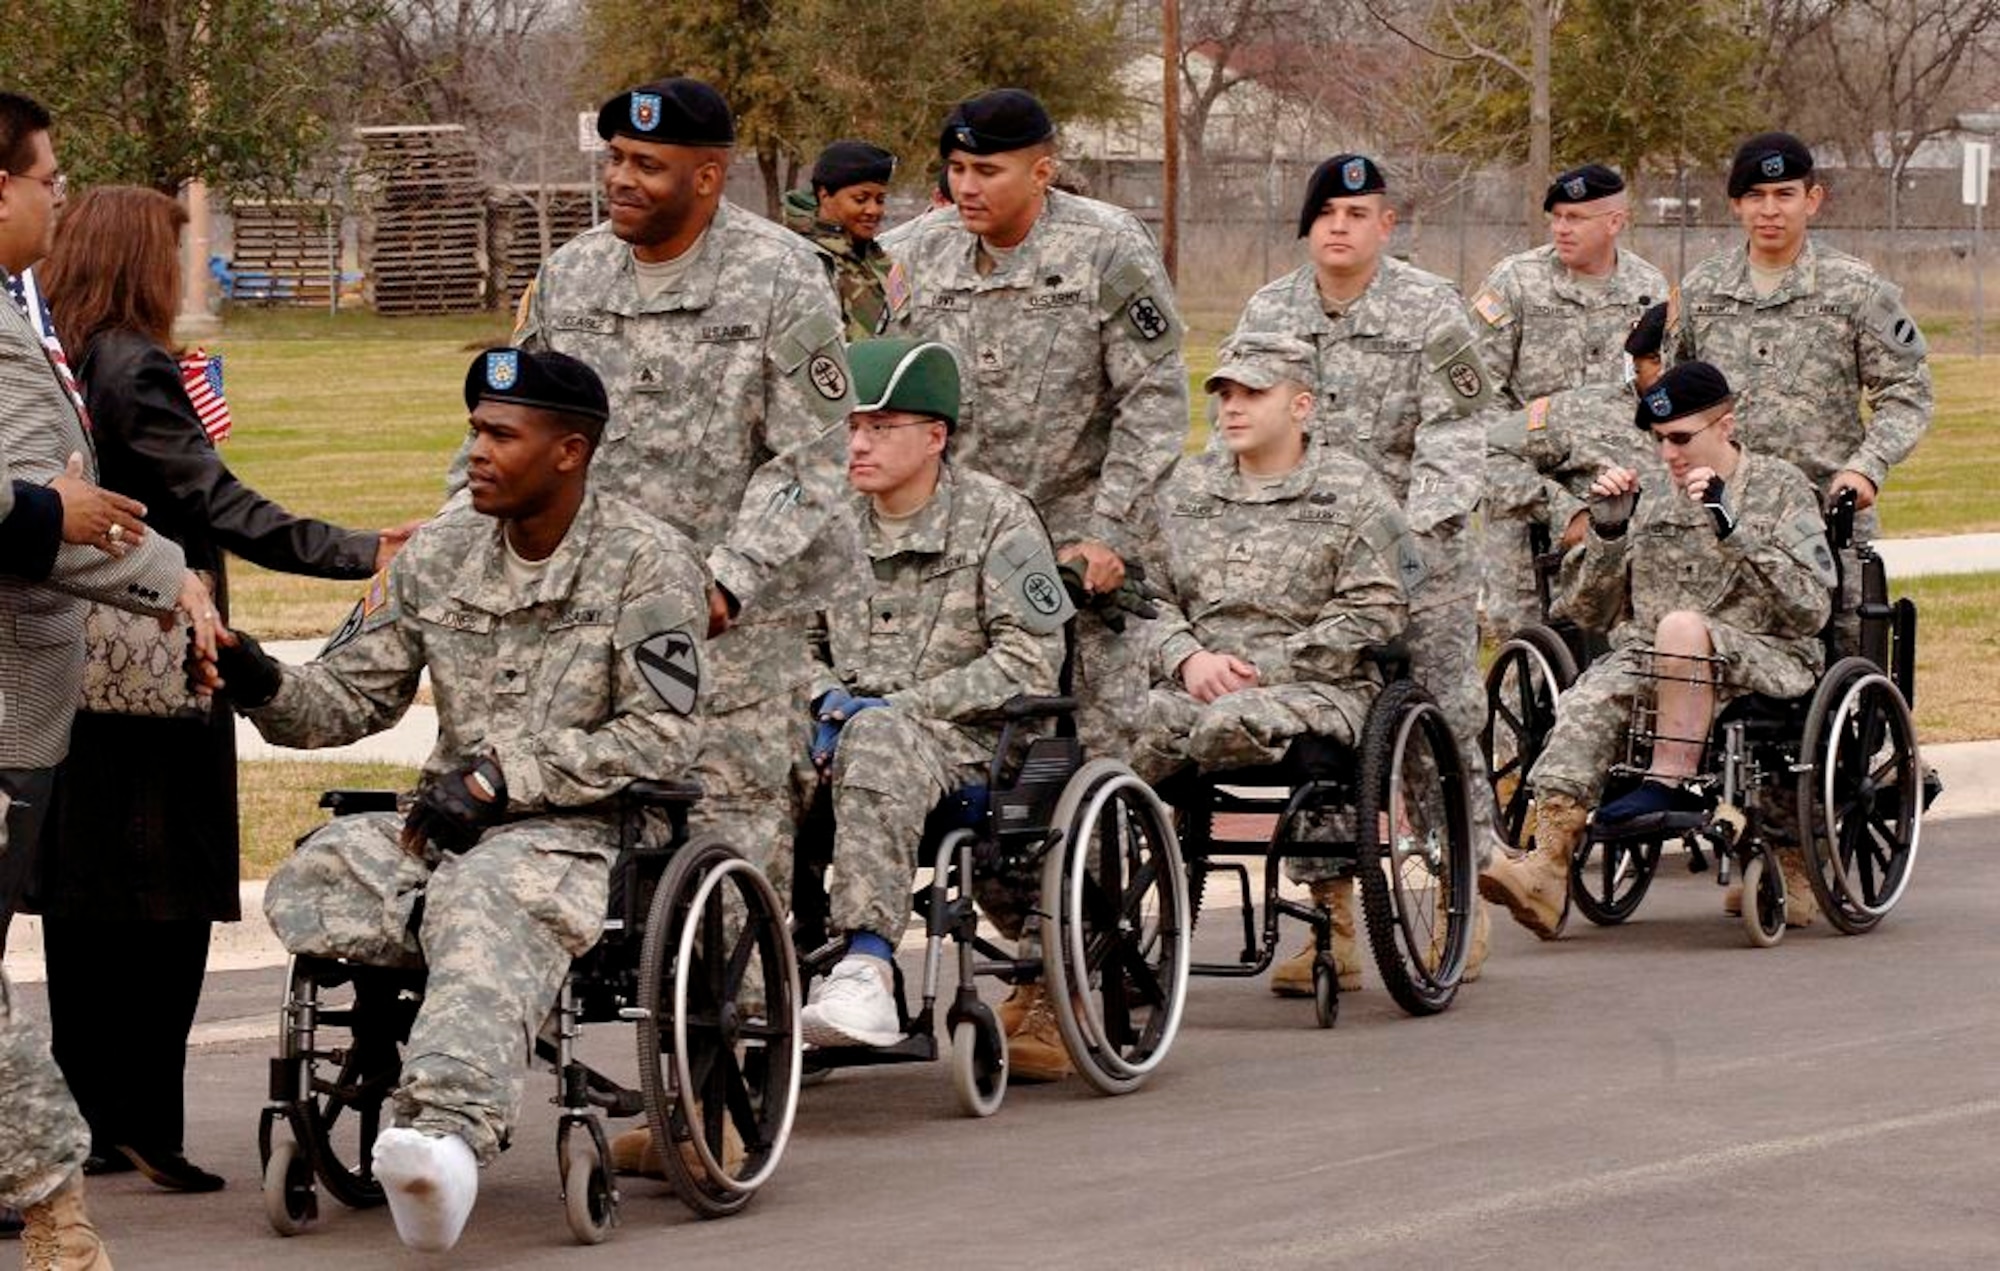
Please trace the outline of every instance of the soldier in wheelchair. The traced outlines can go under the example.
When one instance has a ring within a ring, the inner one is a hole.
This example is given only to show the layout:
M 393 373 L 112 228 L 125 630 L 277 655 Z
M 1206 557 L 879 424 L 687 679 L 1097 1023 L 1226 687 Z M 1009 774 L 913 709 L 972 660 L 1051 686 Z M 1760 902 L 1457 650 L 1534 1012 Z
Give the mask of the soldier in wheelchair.
M 1714 805 L 1712 784 L 1698 779 L 1709 733 L 1723 704 L 1747 695 L 1792 699 L 1810 692 L 1825 663 L 1819 636 L 1829 616 L 1837 571 L 1816 495 L 1799 470 L 1784 461 L 1747 451 L 1736 441 L 1732 394 L 1722 374 L 1710 365 L 1690 362 L 1670 370 L 1637 400 L 1635 423 L 1652 437 L 1662 463 L 1646 467 L 1649 490 L 1633 468 L 1609 467 L 1592 483 L 1588 533 L 1565 563 L 1559 613 L 1611 635 L 1611 652 L 1588 666 L 1558 702 L 1553 732 L 1527 778 L 1534 800 L 1534 849 L 1523 858 L 1497 861 L 1481 879 L 1481 892 L 1545 940 L 1559 937 L 1569 909 L 1571 856 L 1582 846 L 1595 801 L 1625 742 L 1628 720 L 1652 696 L 1651 755 L 1636 786 L 1596 810 L 1593 834 L 1615 835 L 1705 819 Z M 1793 847 L 1779 850 L 1791 923 L 1807 921 L 1812 903 L 1802 855 Z
M 464 384 L 471 425 L 469 504 L 449 507 L 373 583 L 364 604 L 310 665 L 285 667 L 237 632 L 219 660 L 228 694 L 268 740 L 297 748 L 341 745 L 389 726 L 407 709 L 428 669 L 441 735 L 407 811 L 341 816 L 307 837 L 269 882 L 264 906 L 273 928 L 299 962 L 353 977 L 358 1000 L 373 982 L 362 967 L 425 968 L 393 1094 L 394 1127 L 365 1131 L 350 1204 L 381 1198 L 360 1183 L 379 1184 L 406 1245 L 436 1251 L 456 1244 L 478 1192 L 478 1170 L 502 1149 L 519 1105 L 523 1067 L 576 959 L 595 945 L 606 919 L 610 869 L 621 829 L 605 803 L 641 778 L 684 771 L 695 754 L 705 600 L 701 558 L 676 530 L 588 489 L 587 469 L 608 414 L 605 390 L 589 367 L 563 355 L 502 348 L 478 356 Z M 358 1092 L 303 1106 L 310 1130 Z M 394 1074 L 395 1032 L 372 1034 Z M 266 1186 L 311 1188 L 311 1170 Z M 325 1143 L 285 1144 L 284 1151 L 321 1151 Z
M 1407 680 L 1388 691 L 1375 654 L 1399 638 L 1408 619 L 1407 586 L 1420 585 L 1422 570 L 1397 503 L 1368 466 L 1339 447 L 1313 446 L 1307 432 L 1314 402 L 1313 348 L 1296 338 L 1252 332 L 1232 337 L 1205 388 L 1217 396 L 1219 449 L 1183 459 L 1159 499 L 1166 563 L 1160 617 L 1153 625 L 1152 687 L 1135 765 L 1183 813 L 1183 845 L 1196 881 L 1223 866 L 1208 861 L 1214 842 L 1212 811 L 1248 807 L 1223 791 L 1234 775 L 1247 784 L 1299 786 L 1283 801 L 1267 857 L 1310 888 L 1312 910 L 1278 898 L 1274 876 L 1266 878 L 1266 933 L 1260 955 L 1250 928 L 1248 875 L 1243 874 L 1246 951 L 1240 964 L 1195 967 L 1196 972 L 1255 975 L 1270 963 L 1278 913 L 1307 919 L 1314 929 L 1304 948 L 1272 971 L 1273 993 L 1320 998 L 1322 1024 L 1331 1024 L 1332 992 L 1361 987 L 1353 896 L 1355 876 L 1395 873 L 1350 851 L 1310 854 L 1319 841 L 1378 844 L 1378 822 L 1391 823 L 1390 838 L 1436 842 L 1439 856 L 1434 874 L 1412 860 L 1403 881 L 1458 875 L 1457 913 L 1434 901 L 1403 935 L 1423 930 L 1414 981 L 1399 960 L 1402 939 L 1385 934 L 1377 952 L 1385 982 L 1408 1009 L 1426 1014 L 1447 1002 L 1461 974 L 1476 974 L 1484 943 L 1466 929 L 1473 921 L 1465 777 L 1436 706 Z M 1429 782 L 1441 816 L 1415 826 L 1410 807 L 1378 799 L 1395 741 L 1376 726 L 1378 714 L 1434 748 L 1406 773 L 1412 788 Z M 1439 970 L 1429 934 L 1451 928 L 1449 969 L 1419 990 L 1427 972 Z
M 821 975 L 800 1018 L 803 1035 L 824 1067 L 936 1057 L 930 1022 L 944 940 L 959 944 L 961 977 L 949 1016 L 955 1080 L 968 1110 L 982 1116 L 996 1109 L 1008 1076 L 1052 1080 L 1082 1062 L 1091 1083 L 1113 1094 L 1136 1086 L 1170 1044 L 1185 983 L 1183 885 L 1164 812 L 1122 764 L 1081 762 L 1068 699 L 1054 697 L 1065 678 L 1066 627 L 1074 612 L 1044 527 L 1028 499 L 1002 482 L 945 462 L 960 403 L 955 355 L 939 343 L 891 338 L 853 345 L 849 354 L 859 404 L 850 421 L 849 476 L 873 569 L 867 593 L 838 596 L 828 609 L 828 666 L 816 694 L 812 758 L 823 779 L 817 829 L 802 843 L 796 920 L 805 970 Z M 922 1012 L 910 1016 L 893 957 L 916 909 L 929 939 Z M 1005 1034 L 974 988 L 974 974 L 999 975 L 1017 985 L 1014 1028 Z M 1008 938 L 1039 934 L 1048 956 L 1007 957 L 978 934 L 972 898 Z M 1016 746 L 1015 737 L 1037 718 L 1057 720 L 1062 735 Z M 934 868 L 930 888 L 911 894 L 920 864 Z M 1136 800 L 1136 826 L 1123 823 L 1126 800 Z M 1131 931 L 1114 930 L 1125 915 L 1139 920 Z

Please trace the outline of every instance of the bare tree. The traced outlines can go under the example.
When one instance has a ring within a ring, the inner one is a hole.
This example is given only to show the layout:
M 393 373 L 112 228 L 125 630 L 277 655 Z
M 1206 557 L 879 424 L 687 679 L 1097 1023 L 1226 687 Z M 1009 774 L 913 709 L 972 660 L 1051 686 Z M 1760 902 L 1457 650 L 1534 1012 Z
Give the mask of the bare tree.
M 2000 0 L 1833 0 L 1815 12 L 1796 14 L 1800 29 L 1782 33 L 1790 54 L 1775 66 L 1769 86 L 1780 116 L 1792 114 L 1799 129 L 1836 145 L 1847 165 L 1868 167 L 1886 181 L 1888 227 L 1893 233 L 1900 225 L 1900 190 L 1910 162 L 1925 143 L 1951 130 L 1957 113 L 1988 103 L 1993 81 L 1984 72 L 1992 68 L 1992 39 L 2000 29 Z
M 1478 63 L 1524 84 L 1529 94 L 1529 155 L 1521 180 L 1525 199 L 1524 225 L 1532 227 L 1539 212 L 1540 196 L 1550 177 L 1552 148 L 1552 49 L 1554 32 L 1566 9 L 1566 0 L 1520 0 L 1527 29 L 1528 52 L 1525 60 L 1501 47 L 1472 16 L 1473 0 L 1440 0 L 1428 14 L 1428 31 L 1423 20 L 1425 15 L 1397 9 L 1385 0 L 1360 0 L 1371 16 L 1394 34 L 1433 57 L 1456 63 Z

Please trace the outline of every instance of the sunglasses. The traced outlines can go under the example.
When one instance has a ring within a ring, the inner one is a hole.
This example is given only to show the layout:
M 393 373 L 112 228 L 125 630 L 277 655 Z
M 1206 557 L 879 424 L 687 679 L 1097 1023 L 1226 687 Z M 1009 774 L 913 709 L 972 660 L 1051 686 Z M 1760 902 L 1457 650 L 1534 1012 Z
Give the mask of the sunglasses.
M 1653 432 L 1653 438 L 1657 444 L 1671 444 L 1678 448 L 1683 448 L 1689 445 L 1694 438 L 1714 427 L 1723 416 L 1718 416 L 1700 428 L 1683 431 Z

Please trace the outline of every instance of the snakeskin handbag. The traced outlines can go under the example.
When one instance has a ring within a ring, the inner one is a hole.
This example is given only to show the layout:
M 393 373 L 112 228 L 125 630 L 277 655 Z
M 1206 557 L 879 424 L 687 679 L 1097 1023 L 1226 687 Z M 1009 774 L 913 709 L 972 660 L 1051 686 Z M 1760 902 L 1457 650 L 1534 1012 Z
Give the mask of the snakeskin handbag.
M 186 665 L 192 639 L 192 625 L 178 617 L 174 626 L 164 632 L 156 618 L 93 602 L 87 611 L 85 627 L 86 654 L 80 708 L 95 713 L 166 718 L 206 719 L 211 700 L 191 691 Z

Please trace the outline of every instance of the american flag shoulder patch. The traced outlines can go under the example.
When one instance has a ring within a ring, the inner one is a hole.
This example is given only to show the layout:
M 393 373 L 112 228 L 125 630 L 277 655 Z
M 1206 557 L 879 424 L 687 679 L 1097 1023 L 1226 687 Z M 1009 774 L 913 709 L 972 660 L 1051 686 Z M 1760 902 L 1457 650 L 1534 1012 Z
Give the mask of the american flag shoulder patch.
M 1551 399 L 1545 396 L 1532 400 L 1527 408 L 1525 431 L 1532 432 L 1546 430 L 1548 413 Z

